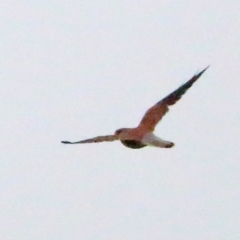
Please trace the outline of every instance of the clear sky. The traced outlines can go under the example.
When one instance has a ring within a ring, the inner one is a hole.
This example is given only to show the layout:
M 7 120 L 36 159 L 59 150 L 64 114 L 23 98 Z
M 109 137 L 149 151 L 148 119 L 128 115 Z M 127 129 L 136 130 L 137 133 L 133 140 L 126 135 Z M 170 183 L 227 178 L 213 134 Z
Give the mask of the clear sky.
M 148 240 L 206 240 L 240 240 L 240 130 L 239 126 L 240 118 L 240 0 L 159 1 L 155 0 L 114 0 L 50 0 L 12 0 L 0 2 L 0 82 L 0 109 L 1 113 L 0 144 L 0 240 Z M 170 111 L 156 129 L 155 134 L 176 144 L 173 149 L 147 148 L 134 150 L 124 147 L 120 142 L 79 145 L 62 145 L 61 140 L 81 140 L 99 135 L 112 134 L 118 128 L 136 126 L 147 109 L 209 64 L 210 68 Z

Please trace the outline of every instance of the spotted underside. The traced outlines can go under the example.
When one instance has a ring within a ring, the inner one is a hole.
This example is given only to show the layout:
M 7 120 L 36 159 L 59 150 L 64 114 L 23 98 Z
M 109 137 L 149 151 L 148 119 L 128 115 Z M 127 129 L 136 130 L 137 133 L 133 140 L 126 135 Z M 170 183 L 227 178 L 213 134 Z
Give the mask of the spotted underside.
M 124 146 L 134 149 L 137 149 L 142 148 L 147 146 L 148 145 L 143 144 L 139 141 L 131 140 L 124 140 L 122 141 L 121 141 Z

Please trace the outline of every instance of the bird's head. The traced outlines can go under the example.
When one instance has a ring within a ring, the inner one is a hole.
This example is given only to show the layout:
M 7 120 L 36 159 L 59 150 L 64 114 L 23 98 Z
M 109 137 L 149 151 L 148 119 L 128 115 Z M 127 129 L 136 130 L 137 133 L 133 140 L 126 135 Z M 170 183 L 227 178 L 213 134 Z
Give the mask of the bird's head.
M 129 135 L 129 128 L 122 128 L 120 129 L 119 129 L 115 131 L 115 135 L 118 136 L 119 139 L 125 139 L 126 138 L 127 139 Z

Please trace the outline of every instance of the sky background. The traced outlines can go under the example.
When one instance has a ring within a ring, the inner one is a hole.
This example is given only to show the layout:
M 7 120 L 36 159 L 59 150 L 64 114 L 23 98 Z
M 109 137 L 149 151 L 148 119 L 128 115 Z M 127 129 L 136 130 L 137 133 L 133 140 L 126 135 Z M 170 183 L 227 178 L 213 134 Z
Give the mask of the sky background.
M 240 143 L 239 113 L 240 95 L 240 0 L 189 1 L 124 0 L 120 1 L 100 0 L 50 0 L 10 0 L 0 2 L 0 82 L 0 109 L 1 113 L 0 144 L 0 239 L 9 240 L 127 240 L 193 240 L 240 240 Z M 161 138 L 172 141 L 176 144 L 173 149 L 147 148 L 134 150 L 124 147 L 120 142 L 79 145 L 61 145 L 60 140 L 79 140 L 99 135 L 112 134 L 118 128 L 136 126 L 147 109 L 208 65 L 212 65 L 198 81 L 170 111 L 154 131 Z

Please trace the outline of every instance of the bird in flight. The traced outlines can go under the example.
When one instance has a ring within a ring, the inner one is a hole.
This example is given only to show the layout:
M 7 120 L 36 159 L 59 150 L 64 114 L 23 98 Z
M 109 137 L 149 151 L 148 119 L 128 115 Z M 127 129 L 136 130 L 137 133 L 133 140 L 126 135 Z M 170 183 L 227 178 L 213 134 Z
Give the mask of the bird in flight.
M 141 120 L 138 126 L 134 128 L 123 128 L 116 130 L 113 135 L 99 136 L 92 138 L 76 142 L 62 141 L 62 143 L 67 144 L 80 144 L 87 143 L 110 142 L 120 140 L 123 145 L 127 147 L 135 149 L 139 149 L 147 146 L 151 146 L 163 148 L 170 148 L 174 146 L 174 143 L 169 141 L 164 140 L 156 136 L 153 132 L 155 128 L 158 123 L 162 118 L 169 110 L 169 106 L 174 105 L 182 96 L 201 76 L 208 68 L 207 66 L 206 68 L 194 76 L 184 84 L 150 108 L 147 111 Z

